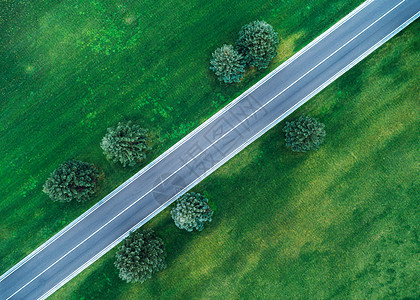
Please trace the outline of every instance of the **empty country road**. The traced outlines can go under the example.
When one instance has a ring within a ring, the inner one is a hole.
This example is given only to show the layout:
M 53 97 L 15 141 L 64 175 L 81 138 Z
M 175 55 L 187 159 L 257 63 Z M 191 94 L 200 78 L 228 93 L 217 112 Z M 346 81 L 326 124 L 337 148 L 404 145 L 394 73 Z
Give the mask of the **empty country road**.
M 418 18 L 420 9 L 420 0 L 368 0 L 339 22 L 220 111 L 213 116 L 134 176 L 0 277 L 0 299 L 33 299 L 46 298 L 117 244 L 133 230 L 141 226 L 191 188 L 256 139 L 286 117 L 337 78 L 409 24 Z

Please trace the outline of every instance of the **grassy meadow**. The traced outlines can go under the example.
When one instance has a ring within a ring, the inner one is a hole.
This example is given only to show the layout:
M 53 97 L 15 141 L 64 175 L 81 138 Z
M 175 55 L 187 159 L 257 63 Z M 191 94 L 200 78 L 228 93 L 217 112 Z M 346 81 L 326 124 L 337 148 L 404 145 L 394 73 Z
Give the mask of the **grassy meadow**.
M 157 0 L 128 1 L 94 0 L 6 1 L 0 2 L 0 216 L 0 273 L 4 272 L 113 189 L 254 83 L 353 9 L 362 1 L 337 0 L 333 2 L 325 0 L 265 1 L 261 0 L 239 1 L 218 0 L 210 1 L 193 0 L 189 1 Z M 243 25 L 255 19 L 263 19 L 272 24 L 281 38 L 278 56 L 267 71 L 249 71 L 243 83 L 227 86 L 219 83 L 209 69 L 209 60 L 213 51 L 225 43 L 234 43 L 238 32 Z M 97 196 L 88 203 L 54 204 L 42 191 L 42 186 L 48 176 L 59 164 L 68 159 L 77 159 L 94 163 L 104 174 Z M 146 162 L 133 168 L 125 169 L 106 160 L 99 145 L 106 128 L 129 119 L 151 130 L 156 143 Z
M 187 233 L 176 228 L 167 209 L 145 226 L 155 229 L 164 240 L 168 249 L 168 268 L 143 284 L 128 284 L 120 280 L 113 264 L 116 249 L 112 250 L 53 295 L 51 299 L 310 299 L 414 299 L 420 295 L 419 268 L 419 230 L 418 133 L 420 114 L 417 108 L 420 97 L 418 71 L 420 67 L 420 22 L 417 21 L 348 72 L 293 114 L 289 121 L 304 113 L 317 117 L 326 124 L 327 136 L 325 142 L 317 152 L 294 153 L 285 147 L 281 124 L 253 143 L 194 189 L 206 194 L 215 210 L 213 222 L 200 233 Z

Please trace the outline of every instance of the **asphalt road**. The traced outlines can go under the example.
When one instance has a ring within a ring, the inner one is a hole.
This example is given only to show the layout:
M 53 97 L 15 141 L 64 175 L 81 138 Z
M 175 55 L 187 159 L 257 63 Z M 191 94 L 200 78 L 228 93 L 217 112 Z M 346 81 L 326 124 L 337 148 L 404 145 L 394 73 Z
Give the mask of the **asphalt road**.
M 34 299 L 47 297 L 118 243 L 132 230 L 139 227 L 212 172 L 254 140 L 276 124 L 342 74 L 419 16 L 420 0 L 375 0 L 366 3 L 305 48 L 199 127 L 79 218 L 72 223 L 18 264 L 0 277 L 0 299 Z

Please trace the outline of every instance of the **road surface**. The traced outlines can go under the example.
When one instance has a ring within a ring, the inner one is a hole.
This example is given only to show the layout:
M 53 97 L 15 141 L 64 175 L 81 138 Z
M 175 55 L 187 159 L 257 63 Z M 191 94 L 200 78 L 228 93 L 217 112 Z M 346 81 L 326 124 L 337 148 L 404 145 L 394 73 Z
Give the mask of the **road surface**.
M 366 2 L 346 17 L 211 118 L 137 174 L 7 272 L 0 277 L 0 299 L 31 299 L 46 298 L 68 281 L 117 244 L 132 230 L 136 229 L 165 208 L 180 196 L 265 132 L 271 128 L 354 65 L 361 60 L 419 16 L 420 0 L 375 0 Z

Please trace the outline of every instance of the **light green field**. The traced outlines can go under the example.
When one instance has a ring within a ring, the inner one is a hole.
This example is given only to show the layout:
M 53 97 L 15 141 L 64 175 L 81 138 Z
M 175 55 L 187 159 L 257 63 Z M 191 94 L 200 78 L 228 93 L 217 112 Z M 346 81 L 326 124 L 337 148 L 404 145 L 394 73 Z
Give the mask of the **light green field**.
M 84 211 L 222 107 L 268 72 L 249 72 L 242 83 L 226 87 L 218 82 L 209 69 L 209 60 L 213 51 L 224 43 L 234 43 L 241 27 L 252 20 L 263 19 L 272 24 L 281 38 L 278 56 L 270 67 L 270 71 L 349 12 L 362 1 L 335 0 L 333 4 L 326 0 L 267 1 L 263 0 L 239 1 L 217 0 L 210 1 L 192 0 L 185 1 L 161 0 L 124 1 L 104 0 L 74 0 L 26 1 L 14 0 L 0 2 L 0 264 L 0 273 L 4 272 Z M 62 162 L 72 158 L 94 163 L 104 172 L 104 180 L 100 185 L 97 197 L 86 203 L 59 204 L 51 202 L 42 191 L 42 186 L 50 173 Z M 130 169 L 124 169 L 105 160 L 99 144 L 108 127 L 129 119 L 151 130 L 155 140 L 154 149 L 145 163 Z
M 53 295 L 52 299 L 337 299 L 415 299 L 420 295 L 419 268 L 419 230 L 418 133 L 420 114 L 418 107 L 420 96 L 418 71 L 420 67 L 420 22 L 417 21 L 335 82 L 289 118 L 294 119 L 303 112 L 319 118 L 326 124 L 327 136 L 326 141 L 317 152 L 294 153 L 285 148 L 281 124 L 259 139 L 194 189 L 206 194 L 216 209 L 212 223 L 200 233 L 187 233 L 176 228 L 167 209 L 145 226 L 154 228 L 164 240 L 168 249 L 168 268 L 143 284 L 127 284 L 120 280 L 113 264 L 115 248 Z

